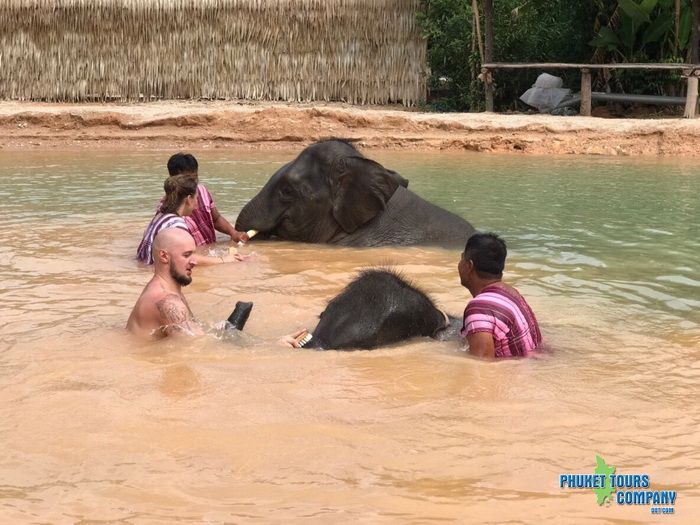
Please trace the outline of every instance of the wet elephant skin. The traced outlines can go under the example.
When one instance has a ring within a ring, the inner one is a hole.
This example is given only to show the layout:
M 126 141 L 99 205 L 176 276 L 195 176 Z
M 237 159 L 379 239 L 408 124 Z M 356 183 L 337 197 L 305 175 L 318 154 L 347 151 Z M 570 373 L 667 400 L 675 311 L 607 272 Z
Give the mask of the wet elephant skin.
M 334 349 L 371 349 L 399 342 L 414 337 L 437 337 L 447 326 L 445 315 L 437 308 L 429 297 L 393 271 L 381 269 L 365 270 L 345 288 L 340 294 L 333 298 L 320 316 L 319 323 L 313 331 L 313 339 L 305 346 L 327 350 Z
M 238 231 L 258 230 L 260 237 L 314 243 L 326 243 L 350 246 L 425 245 L 461 247 L 474 231 L 473 226 L 460 217 L 426 201 L 408 189 L 408 181 L 399 174 L 364 156 L 350 143 L 338 140 L 329 140 L 316 143 L 303 150 L 296 159 L 279 169 L 252 200 L 246 204 L 239 215 L 235 226 Z

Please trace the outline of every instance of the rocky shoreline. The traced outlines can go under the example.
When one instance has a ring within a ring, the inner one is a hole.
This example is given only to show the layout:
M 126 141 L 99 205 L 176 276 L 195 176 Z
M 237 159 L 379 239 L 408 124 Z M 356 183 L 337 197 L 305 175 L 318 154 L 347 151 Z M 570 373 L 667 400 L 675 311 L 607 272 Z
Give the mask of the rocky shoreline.
M 504 154 L 566 154 L 700 157 L 700 119 L 689 120 L 680 118 L 650 119 L 614 119 L 593 117 L 479 113 L 430 113 L 403 109 L 330 103 L 322 104 L 294 104 L 263 102 L 210 102 L 164 101 L 135 104 L 62 104 L 11 102 L 0 102 L 0 149 L 7 151 L 30 149 L 122 149 L 225 148 L 272 149 L 295 148 L 320 139 L 333 137 L 346 138 L 365 148 L 447 150 L 459 150 Z

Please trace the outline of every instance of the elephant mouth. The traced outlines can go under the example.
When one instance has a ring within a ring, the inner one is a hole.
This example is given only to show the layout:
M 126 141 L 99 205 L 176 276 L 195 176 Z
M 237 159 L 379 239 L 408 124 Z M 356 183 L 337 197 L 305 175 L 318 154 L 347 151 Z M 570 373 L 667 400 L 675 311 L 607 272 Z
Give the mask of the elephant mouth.
M 244 208 L 243 212 L 239 216 L 236 221 L 234 227 L 238 232 L 247 232 L 254 229 L 257 232 L 251 241 L 266 240 L 279 236 L 277 231 L 278 229 L 279 223 L 273 223 L 270 221 L 261 221 L 253 219 L 243 213 L 247 210 Z
M 265 231 L 259 231 L 251 241 L 290 240 L 297 240 L 287 232 L 277 227 L 273 227 L 275 228 Z
M 271 239 L 275 235 L 271 232 L 258 232 L 255 236 L 251 241 L 265 241 Z

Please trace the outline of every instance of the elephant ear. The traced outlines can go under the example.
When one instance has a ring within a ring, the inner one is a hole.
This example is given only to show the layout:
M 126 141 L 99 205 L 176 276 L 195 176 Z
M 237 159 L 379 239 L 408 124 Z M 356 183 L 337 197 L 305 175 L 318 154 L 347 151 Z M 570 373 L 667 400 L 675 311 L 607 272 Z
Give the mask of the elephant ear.
M 409 183 L 409 181 L 396 172 L 392 170 L 387 170 L 387 171 L 396 181 L 399 185 L 405 188 L 407 188 Z
M 383 211 L 387 202 L 402 183 L 409 183 L 395 172 L 387 170 L 377 162 L 361 157 L 346 157 L 337 161 L 336 166 L 338 174 L 334 183 L 333 215 L 345 232 L 351 233 Z

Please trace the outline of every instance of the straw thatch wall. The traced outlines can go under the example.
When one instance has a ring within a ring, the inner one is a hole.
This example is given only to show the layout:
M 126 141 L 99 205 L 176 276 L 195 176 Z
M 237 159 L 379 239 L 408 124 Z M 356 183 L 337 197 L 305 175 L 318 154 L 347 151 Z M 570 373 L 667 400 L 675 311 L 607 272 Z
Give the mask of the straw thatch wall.
M 294 101 L 339 100 L 355 103 L 417 102 L 425 97 L 425 45 L 414 17 L 420 0 L 0 0 L 0 99 L 68 101 L 118 99 L 238 98 Z

